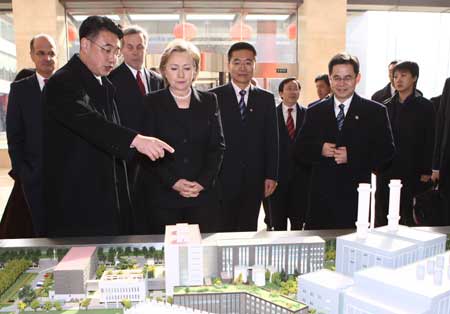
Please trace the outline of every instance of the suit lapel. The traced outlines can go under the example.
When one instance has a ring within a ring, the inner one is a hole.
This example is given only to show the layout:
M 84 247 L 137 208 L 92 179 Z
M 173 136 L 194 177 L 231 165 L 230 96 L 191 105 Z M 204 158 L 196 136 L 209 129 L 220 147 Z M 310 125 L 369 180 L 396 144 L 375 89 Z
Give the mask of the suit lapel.
M 296 112 L 295 135 L 295 139 L 298 135 L 299 131 L 301 128 L 303 122 L 304 116 L 304 110 L 297 102 L 296 107 Z
M 147 86 L 148 90 L 149 93 L 157 89 L 156 88 L 155 86 L 152 86 L 151 82 L 152 82 L 149 71 L 145 68 L 144 69 L 144 73 Z
M 41 91 L 37 76 L 36 74 L 33 74 L 29 81 L 33 95 L 33 98 L 37 96 L 38 97 L 40 98 L 42 91 Z

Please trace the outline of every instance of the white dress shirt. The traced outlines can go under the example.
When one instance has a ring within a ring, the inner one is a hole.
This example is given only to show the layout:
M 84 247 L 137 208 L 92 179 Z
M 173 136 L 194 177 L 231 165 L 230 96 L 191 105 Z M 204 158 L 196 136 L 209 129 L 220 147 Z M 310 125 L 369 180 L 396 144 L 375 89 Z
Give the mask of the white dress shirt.
M 45 81 L 44 83 L 45 78 L 42 76 L 37 72 L 36 71 L 36 75 L 41 92 L 42 91 L 45 85 Z
M 348 111 L 354 94 L 352 94 L 352 96 L 348 98 L 348 99 L 343 102 L 338 101 L 334 95 L 334 106 L 335 116 L 337 117 L 339 113 L 340 110 L 339 105 L 342 104 L 344 105 L 344 117 L 346 116 Z
M 291 114 L 291 115 L 293 119 L 294 124 L 294 128 L 296 128 L 297 109 L 297 105 L 294 105 L 290 107 L 286 106 L 283 102 L 282 105 L 282 110 L 285 124 L 287 125 L 288 113 L 288 109 L 292 109 Z
M 143 67 L 139 70 L 141 73 L 141 77 L 143 84 L 144 85 L 146 94 L 150 93 L 149 92 L 149 89 L 147 85 L 147 81 L 146 74 Z M 137 80 L 137 70 L 133 68 L 127 64 L 125 62 L 125 65 L 129 68 L 133 75 L 136 80 Z
M 237 98 L 237 99 L 238 104 L 241 98 L 241 95 L 239 93 L 242 89 L 236 85 L 232 80 L 231 83 L 233 87 Z M 249 94 L 250 87 L 250 83 L 244 90 L 246 91 L 246 93 L 244 97 L 244 101 L 246 106 L 247 106 Z

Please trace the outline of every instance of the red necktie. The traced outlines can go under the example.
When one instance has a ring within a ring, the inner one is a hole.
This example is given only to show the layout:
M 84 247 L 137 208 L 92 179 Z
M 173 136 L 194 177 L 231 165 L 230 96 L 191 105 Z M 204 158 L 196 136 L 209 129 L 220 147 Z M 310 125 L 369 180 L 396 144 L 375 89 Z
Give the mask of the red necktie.
M 288 111 L 288 115 L 286 123 L 288 134 L 292 141 L 293 139 L 294 141 L 295 133 L 295 128 L 293 118 L 291 112 L 292 114 L 293 109 L 291 108 L 289 108 Z
M 44 84 L 44 85 L 47 84 L 48 80 L 46 77 L 44 80 L 43 78 Z
M 136 78 L 138 87 L 142 95 L 144 96 L 146 93 L 145 87 L 142 80 L 141 76 L 141 72 L 139 71 L 137 71 L 137 73 Z

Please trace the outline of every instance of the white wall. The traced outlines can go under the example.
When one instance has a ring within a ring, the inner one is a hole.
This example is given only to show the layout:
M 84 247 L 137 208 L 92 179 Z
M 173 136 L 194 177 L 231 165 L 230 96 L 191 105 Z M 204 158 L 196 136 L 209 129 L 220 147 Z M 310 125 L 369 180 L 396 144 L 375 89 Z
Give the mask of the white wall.
M 369 99 L 373 93 L 386 85 L 388 81 L 387 72 L 387 65 L 394 59 L 417 61 L 420 68 L 418 87 L 427 99 L 441 94 L 445 80 L 450 74 L 450 13 L 399 12 L 395 11 L 370 11 L 366 12 L 348 12 L 346 47 L 348 52 L 356 55 L 360 59 L 362 79 L 356 91 Z

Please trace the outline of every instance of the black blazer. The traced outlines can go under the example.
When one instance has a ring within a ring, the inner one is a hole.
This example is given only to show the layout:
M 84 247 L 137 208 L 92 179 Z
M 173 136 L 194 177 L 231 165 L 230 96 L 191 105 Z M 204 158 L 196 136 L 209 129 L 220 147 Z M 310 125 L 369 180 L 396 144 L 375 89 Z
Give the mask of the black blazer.
M 42 202 L 42 115 L 41 92 L 36 74 L 32 75 L 21 80 L 12 83 L 9 96 L 9 101 L 6 119 L 6 128 L 8 144 L 8 150 L 12 165 L 11 176 L 22 183 L 23 192 L 29 206 L 34 228 L 36 235 L 45 235 L 46 225 L 45 211 Z
M 242 191 L 251 191 L 259 195 L 262 201 L 263 196 L 265 179 L 278 180 L 278 133 L 276 107 L 273 94 L 263 89 L 251 85 L 246 110 L 246 120 L 242 121 L 237 99 L 233 86 L 229 83 L 210 90 L 216 94 L 221 114 L 226 146 L 223 165 L 219 174 L 219 182 L 221 186 L 222 197 L 227 200 L 233 200 Z
M 314 226 L 339 227 L 353 227 L 356 220 L 357 194 L 357 187 L 359 183 L 370 182 L 371 172 L 381 169 L 389 163 L 394 153 L 394 142 L 386 108 L 381 104 L 362 98 L 355 93 L 345 118 L 342 130 L 338 131 L 334 105 L 334 97 L 308 108 L 304 124 L 297 139 L 295 155 L 298 162 L 312 165 L 311 205 L 309 222 Z M 337 165 L 333 158 L 323 157 L 321 153 L 324 142 L 334 143 L 338 146 L 347 146 L 348 164 Z M 327 207 L 332 212 L 326 212 Z
M 420 178 L 420 175 L 427 174 L 431 175 L 435 132 L 435 115 L 433 105 L 430 101 L 416 93 L 406 99 L 403 104 L 399 104 L 398 97 L 398 93 L 384 103 L 388 111 L 389 117 L 391 122 L 396 150 L 393 160 L 390 166 L 385 172 L 393 178 L 409 178 L 418 182 Z
M 445 83 L 438 112 L 436 118 L 436 126 L 435 145 L 433 161 L 433 169 L 440 170 L 440 185 L 450 191 L 450 78 L 448 78 Z M 450 195 L 446 196 L 450 198 Z
M 189 110 L 179 109 L 168 88 L 146 95 L 144 99 L 145 112 L 144 117 L 144 134 L 156 137 L 168 143 L 175 149 L 175 153 L 169 155 L 155 164 L 155 171 L 159 179 L 156 186 L 155 203 L 160 208 L 182 208 L 196 206 L 204 206 L 218 198 L 215 189 L 215 183 L 222 161 L 225 146 L 219 110 L 215 94 L 207 92 L 201 92 L 192 87 L 192 93 Z M 190 181 L 196 181 L 205 188 L 197 198 L 184 198 L 171 187 L 180 179 L 186 179 Z
M 382 103 L 387 99 L 391 98 L 393 96 L 391 93 L 391 85 L 389 82 L 383 89 L 379 90 L 372 95 L 371 99 L 380 103 Z
M 106 77 L 102 77 L 102 86 L 80 59 L 78 55 L 74 55 L 69 62 L 52 76 L 46 85 L 43 96 L 44 118 L 44 203 L 49 213 L 49 236 L 70 236 L 111 235 L 120 233 L 118 182 L 118 172 L 121 172 L 121 178 L 125 176 L 125 163 L 121 162 L 119 168 L 117 159 L 124 160 L 132 159 L 136 151 L 129 147 L 137 133 L 119 125 L 117 109 L 114 100 L 114 87 Z
M 282 104 L 281 102 L 277 107 L 278 126 L 279 134 L 279 183 L 284 182 L 289 182 L 294 176 L 297 171 L 297 166 L 294 161 L 294 148 L 295 140 L 298 135 L 300 130 L 303 123 L 306 112 L 306 108 L 297 104 L 296 105 L 296 114 L 295 135 L 294 139 L 290 139 L 288 132 L 285 120 L 284 120 Z
M 125 63 L 123 63 L 112 71 L 109 78 L 116 88 L 115 99 L 120 118 L 121 125 L 130 128 L 139 132 L 140 124 L 143 112 L 143 106 L 142 101 L 143 97 L 139 89 L 135 78 L 130 70 Z M 164 82 L 161 76 L 156 72 L 144 69 L 144 76 L 150 89 L 149 92 L 156 91 L 164 87 Z
M 42 168 L 42 119 L 41 92 L 36 74 L 33 75 L 11 84 L 8 107 L 6 118 L 6 128 L 8 144 L 8 150 L 12 164 L 12 173 L 13 177 L 19 177 L 24 183 L 40 177 Z

